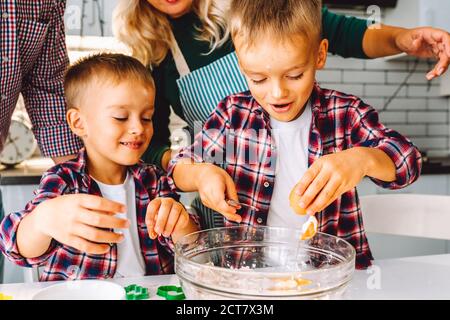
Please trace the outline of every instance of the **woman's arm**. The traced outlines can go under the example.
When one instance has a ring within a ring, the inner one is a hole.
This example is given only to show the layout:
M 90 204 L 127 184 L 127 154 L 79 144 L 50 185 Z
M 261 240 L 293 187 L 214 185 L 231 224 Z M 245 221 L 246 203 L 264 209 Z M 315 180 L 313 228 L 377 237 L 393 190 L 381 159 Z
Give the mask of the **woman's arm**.
M 445 73 L 450 63 L 450 35 L 447 31 L 429 27 L 410 29 L 378 24 L 368 27 L 369 23 L 367 20 L 335 14 L 324 8 L 322 21 L 323 27 L 323 37 L 329 40 L 329 49 L 331 53 L 339 55 L 343 57 L 364 58 L 378 58 L 398 54 L 403 52 L 409 55 L 421 58 L 431 58 L 439 60 L 436 65 L 427 75 L 427 78 L 430 80 Z
M 166 170 L 167 170 L 168 161 L 170 160 L 170 132 L 169 128 L 170 116 L 170 111 L 171 113 L 169 102 L 164 97 L 164 93 L 163 82 L 157 68 L 153 74 L 156 89 L 155 106 L 154 114 L 152 119 L 154 131 L 150 145 L 142 157 L 142 160 L 147 163 L 156 165 Z
M 363 49 L 363 41 L 367 28 L 367 21 L 353 17 L 348 17 L 330 12 L 325 6 L 322 11 L 322 21 L 323 37 L 329 40 L 329 50 L 331 53 L 339 55 L 346 58 L 348 57 L 368 59 L 368 58 Z
M 372 25 L 366 32 L 363 39 L 363 47 L 364 51 L 369 58 L 374 58 L 398 54 L 404 52 L 409 55 L 421 58 L 432 58 L 438 60 L 437 64 L 427 75 L 427 79 L 430 80 L 441 75 L 446 72 L 450 63 L 450 35 L 447 31 L 429 27 L 425 27 L 412 29 L 407 29 L 384 25 Z

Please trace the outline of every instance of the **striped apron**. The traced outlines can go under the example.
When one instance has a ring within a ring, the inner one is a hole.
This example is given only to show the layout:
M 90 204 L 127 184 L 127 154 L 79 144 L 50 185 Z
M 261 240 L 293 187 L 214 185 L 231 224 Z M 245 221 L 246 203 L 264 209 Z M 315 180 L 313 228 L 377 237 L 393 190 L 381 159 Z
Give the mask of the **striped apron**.
M 202 129 L 203 125 L 220 101 L 229 95 L 249 90 L 246 81 L 239 68 L 236 53 L 233 52 L 221 58 L 206 66 L 191 72 L 187 63 L 175 40 L 173 49 L 172 47 L 172 54 L 180 77 L 177 81 L 177 85 L 180 93 L 180 99 L 187 124 L 193 133 L 198 133 L 194 130 Z M 220 214 L 210 209 L 203 205 L 198 195 L 191 205 L 197 212 L 200 218 L 203 229 L 215 228 L 224 226 L 224 217 Z

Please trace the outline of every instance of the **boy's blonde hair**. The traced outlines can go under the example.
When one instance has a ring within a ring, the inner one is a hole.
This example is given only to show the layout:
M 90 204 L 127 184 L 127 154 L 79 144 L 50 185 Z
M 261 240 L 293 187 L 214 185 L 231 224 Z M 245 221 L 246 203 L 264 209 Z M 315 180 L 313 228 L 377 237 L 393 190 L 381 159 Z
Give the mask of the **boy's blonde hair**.
M 123 54 L 109 53 L 98 53 L 80 59 L 71 66 L 66 72 L 64 84 L 66 101 L 68 109 L 76 107 L 80 105 L 80 100 L 85 92 L 94 82 L 99 83 L 110 83 L 116 85 L 124 81 L 136 81 L 146 87 L 153 91 L 155 87 L 153 79 L 148 69 L 135 58 Z
M 229 31 L 233 39 L 239 38 L 246 46 L 251 46 L 262 37 L 269 36 L 276 41 L 282 41 L 287 40 L 296 41 L 292 38 L 299 35 L 306 37 L 311 42 L 319 44 L 321 39 L 322 31 L 322 0 L 232 0 L 229 13 Z
M 174 47 L 174 41 L 170 24 L 166 14 L 159 11 L 149 4 L 147 0 L 121 0 L 114 11 L 113 28 L 115 36 L 124 43 L 131 49 L 132 55 L 138 59 L 147 66 L 153 67 L 159 65 L 164 59 L 170 49 Z M 198 34 L 197 39 L 209 42 L 210 46 L 210 52 L 221 46 L 227 41 L 228 37 L 226 22 L 226 12 L 229 6 L 230 0 L 193 0 L 193 12 L 199 17 L 201 24 L 198 29 Z

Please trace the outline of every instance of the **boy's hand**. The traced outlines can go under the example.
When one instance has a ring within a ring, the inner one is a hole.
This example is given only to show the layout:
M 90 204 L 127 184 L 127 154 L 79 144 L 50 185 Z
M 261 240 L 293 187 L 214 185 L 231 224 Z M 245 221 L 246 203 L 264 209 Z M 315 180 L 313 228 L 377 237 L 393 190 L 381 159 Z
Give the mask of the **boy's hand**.
M 38 231 L 45 235 L 54 239 L 61 243 L 72 247 L 83 252 L 94 254 L 104 254 L 110 250 L 110 243 L 120 243 L 123 239 L 123 235 L 102 229 L 125 229 L 129 227 L 129 221 L 115 217 L 113 216 L 118 213 L 125 212 L 125 206 L 119 203 L 111 201 L 101 197 L 84 194 L 72 194 L 58 197 L 41 203 L 36 209 L 38 209 L 37 226 Z
M 190 218 L 183 205 L 171 198 L 156 198 L 150 202 L 147 208 L 146 219 L 146 223 L 148 230 L 150 239 L 156 239 L 158 235 L 162 235 L 167 238 L 173 234 L 182 232 L 189 224 Z
M 198 166 L 202 166 L 202 172 L 198 177 L 196 183 L 199 194 L 203 204 L 208 207 L 222 214 L 229 220 L 239 223 L 242 221 L 242 217 L 236 213 L 237 208 L 228 204 L 226 200 L 231 199 L 239 202 L 238 198 L 236 188 L 233 180 L 226 171 L 212 164 L 197 164 Z
M 313 163 L 313 164 L 307 171 L 298 184 L 297 194 L 301 196 L 300 201 L 300 207 L 306 209 L 307 214 L 312 215 L 323 210 L 344 193 L 354 188 L 366 175 L 366 168 L 365 163 L 367 162 L 357 148 L 354 148 L 337 153 L 324 156 Z

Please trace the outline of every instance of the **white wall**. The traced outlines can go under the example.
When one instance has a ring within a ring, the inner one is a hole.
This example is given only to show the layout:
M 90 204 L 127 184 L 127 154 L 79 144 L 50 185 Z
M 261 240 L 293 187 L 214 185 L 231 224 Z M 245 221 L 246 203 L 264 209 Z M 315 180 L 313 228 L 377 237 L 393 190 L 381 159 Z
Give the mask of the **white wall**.
M 99 18 L 99 13 L 100 11 L 100 16 L 104 22 L 104 36 L 112 36 L 112 12 L 119 0 L 89 0 L 85 1 L 84 22 L 82 25 L 80 21 L 83 11 L 83 0 L 67 0 L 66 13 L 65 17 L 66 25 L 66 33 L 69 35 L 80 35 L 80 31 L 83 30 L 83 35 L 96 36 L 100 36 L 101 32 Z

